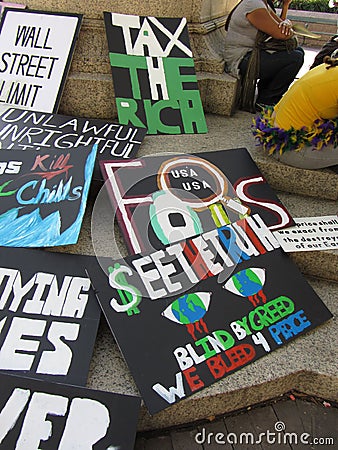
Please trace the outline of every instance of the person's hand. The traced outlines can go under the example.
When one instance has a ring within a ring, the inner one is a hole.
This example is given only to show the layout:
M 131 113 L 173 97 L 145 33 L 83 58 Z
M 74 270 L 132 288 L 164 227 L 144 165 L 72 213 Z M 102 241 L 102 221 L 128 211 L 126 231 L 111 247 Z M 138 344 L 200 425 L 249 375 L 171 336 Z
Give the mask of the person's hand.
M 281 32 L 287 36 L 292 35 L 293 33 L 292 26 L 292 22 L 288 19 L 286 19 L 282 21 L 278 25 L 281 30 Z

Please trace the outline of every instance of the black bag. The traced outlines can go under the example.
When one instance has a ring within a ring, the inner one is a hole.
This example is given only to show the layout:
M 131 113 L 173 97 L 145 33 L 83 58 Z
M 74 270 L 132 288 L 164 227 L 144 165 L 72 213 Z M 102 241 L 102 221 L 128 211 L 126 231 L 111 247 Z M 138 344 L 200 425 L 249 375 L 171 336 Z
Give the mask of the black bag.
M 238 107 L 239 109 L 253 113 L 255 112 L 255 106 L 254 102 L 256 85 L 258 77 L 260 64 L 260 50 L 275 52 L 282 51 L 293 51 L 298 45 L 298 41 L 296 37 L 291 37 L 290 39 L 284 40 L 273 38 L 269 35 L 261 31 L 258 31 L 256 37 L 255 45 L 251 53 L 246 73 L 242 78 L 240 84 L 240 92 L 238 100 Z
M 331 56 L 332 53 L 337 49 L 338 49 L 338 36 L 337 34 L 333 36 L 332 36 L 329 41 L 327 41 L 319 52 L 316 56 L 313 63 L 310 68 L 311 69 L 323 63 L 323 60 L 325 56 Z
M 290 52 L 294 50 L 298 47 L 298 40 L 296 36 L 290 38 L 285 40 L 277 39 L 270 36 L 261 32 L 261 36 L 258 40 L 257 45 L 260 49 L 267 51 L 275 52 L 282 51 L 286 51 Z

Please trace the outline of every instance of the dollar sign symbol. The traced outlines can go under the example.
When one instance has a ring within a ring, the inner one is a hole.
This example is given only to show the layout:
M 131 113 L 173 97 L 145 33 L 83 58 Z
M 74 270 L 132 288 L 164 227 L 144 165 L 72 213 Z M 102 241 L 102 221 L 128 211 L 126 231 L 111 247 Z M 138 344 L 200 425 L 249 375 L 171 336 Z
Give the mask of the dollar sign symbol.
M 139 314 L 141 310 L 136 306 L 141 302 L 142 298 L 140 291 L 134 286 L 129 284 L 126 279 L 125 274 L 132 275 L 132 270 L 127 266 L 122 266 L 118 263 L 116 263 L 113 268 L 112 266 L 108 267 L 109 277 L 109 282 L 110 286 L 116 289 L 120 297 L 122 304 L 121 304 L 113 297 L 110 302 L 110 306 L 117 312 L 125 312 L 129 315 L 135 314 Z

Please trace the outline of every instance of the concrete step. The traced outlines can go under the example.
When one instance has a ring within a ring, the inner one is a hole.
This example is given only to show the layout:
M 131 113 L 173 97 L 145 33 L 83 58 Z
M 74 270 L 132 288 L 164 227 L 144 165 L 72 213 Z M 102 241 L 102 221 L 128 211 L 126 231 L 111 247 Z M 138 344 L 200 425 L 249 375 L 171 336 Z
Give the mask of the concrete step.
M 225 72 L 221 73 L 199 72 L 197 74 L 197 78 L 204 111 L 225 116 L 229 116 L 233 114 L 235 110 L 235 103 L 236 93 L 238 86 L 238 80 Z
M 336 339 L 337 330 L 333 319 L 328 322 L 249 365 L 180 402 L 152 416 L 147 411 L 144 404 L 141 409 L 138 425 L 138 431 L 153 430 L 187 424 L 236 410 L 277 397 L 291 390 L 295 390 L 324 398 L 330 401 L 337 401 L 337 367 L 335 367 Z M 130 395 L 139 395 L 131 374 L 104 319 L 102 319 L 97 339 L 88 380 L 88 387 Z M 338 284 L 316 279 L 309 279 L 310 284 L 335 316 L 338 312 Z

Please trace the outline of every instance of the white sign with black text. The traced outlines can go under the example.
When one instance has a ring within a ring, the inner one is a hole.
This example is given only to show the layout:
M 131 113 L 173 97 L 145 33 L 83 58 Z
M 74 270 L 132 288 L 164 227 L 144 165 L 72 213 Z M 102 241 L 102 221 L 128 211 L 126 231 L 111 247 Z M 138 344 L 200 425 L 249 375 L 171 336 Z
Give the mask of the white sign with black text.
M 330 216 L 307 217 L 303 218 L 294 218 L 296 226 L 283 229 L 274 232 L 275 237 L 277 238 L 281 246 L 285 252 L 306 251 L 337 249 L 338 247 L 338 215 L 332 215 Z
M 81 25 L 82 15 L 6 8 L 1 19 L 0 32 L 0 103 L 20 108 L 45 112 L 57 112 L 58 105 L 60 100 L 63 87 L 67 76 L 76 39 Z

